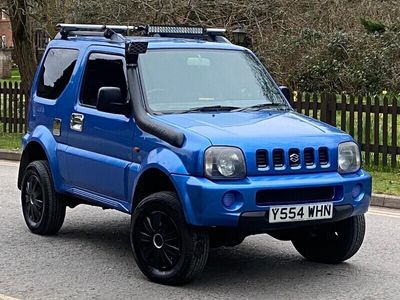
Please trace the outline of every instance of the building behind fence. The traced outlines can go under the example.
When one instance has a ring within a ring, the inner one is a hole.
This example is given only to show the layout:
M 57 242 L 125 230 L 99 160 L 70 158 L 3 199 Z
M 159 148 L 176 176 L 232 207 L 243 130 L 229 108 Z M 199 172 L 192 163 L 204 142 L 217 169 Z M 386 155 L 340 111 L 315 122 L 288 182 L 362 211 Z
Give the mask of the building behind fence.
M 361 146 L 364 156 L 365 165 L 388 166 L 394 168 L 398 167 L 400 163 L 400 148 L 399 146 L 400 134 L 399 130 L 400 126 L 400 108 L 397 97 L 377 97 L 345 95 L 338 96 L 334 94 L 323 93 L 319 94 L 299 93 L 291 103 L 294 109 L 298 112 L 338 127 L 352 135 Z M 10 83 L 0 82 L 0 130 L 2 126 L 3 132 L 14 133 L 24 133 L 26 130 L 26 121 L 28 97 L 21 89 L 20 82 Z

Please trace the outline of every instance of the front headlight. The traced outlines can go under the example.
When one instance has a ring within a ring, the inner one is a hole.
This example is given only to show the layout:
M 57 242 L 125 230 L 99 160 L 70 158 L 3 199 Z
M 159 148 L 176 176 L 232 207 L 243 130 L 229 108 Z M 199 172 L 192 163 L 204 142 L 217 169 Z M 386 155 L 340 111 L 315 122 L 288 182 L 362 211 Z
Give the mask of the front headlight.
M 360 152 L 359 148 L 357 144 L 353 142 L 345 142 L 340 144 L 339 143 L 338 152 L 338 169 L 339 173 L 346 173 L 355 172 L 359 170 L 361 165 Z
M 205 152 L 204 168 L 206 177 L 213 179 L 243 179 L 246 175 L 246 168 L 244 158 L 242 151 L 238 148 L 234 147 L 209 147 Z

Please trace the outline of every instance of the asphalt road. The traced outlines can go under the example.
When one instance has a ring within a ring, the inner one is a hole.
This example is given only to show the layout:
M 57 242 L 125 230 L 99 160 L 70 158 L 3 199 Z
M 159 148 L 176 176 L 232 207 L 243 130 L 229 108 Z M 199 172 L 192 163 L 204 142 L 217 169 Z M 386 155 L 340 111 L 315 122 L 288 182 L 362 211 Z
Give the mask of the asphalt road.
M 65 223 L 59 234 L 53 237 L 43 237 L 31 234 L 24 224 L 19 201 L 19 192 L 15 186 L 17 173 L 17 163 L 0 161 L 0 299 L 6 299 L 6 296 L 21 299 L 61 299 L 70 298 L 85 299 L 89 298 L 106 299 L 288 299 L 400 299 L 400 211 L 374 208 L 367 215 L 367 235 L 360 252 L 346 263 L 338 265 L 324 265 L 308 262 L 300 256 L 289 242 L 280 242 L 266 235 L 248 237 L 241 245 L 234 248 L 220 248 L 210 252 L 208 263 L 202 276 L 190 284 L 179 287 L 169 287 L 151 283 L 143 276 L 135 264 L 129 244 L 129 216 L 113 211 L 104 211 L 99 208 L 80 206 L 74 209 L 68 209 Z

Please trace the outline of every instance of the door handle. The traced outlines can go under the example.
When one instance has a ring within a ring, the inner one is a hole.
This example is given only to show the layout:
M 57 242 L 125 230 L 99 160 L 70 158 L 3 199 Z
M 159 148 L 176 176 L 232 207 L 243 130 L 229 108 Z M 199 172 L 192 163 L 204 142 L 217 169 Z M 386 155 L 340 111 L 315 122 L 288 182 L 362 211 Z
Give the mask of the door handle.
M 71 130 L 78 131 L 78 132 L 82 132 L 83 128 L 84 115 L 77 113 L 72 113 L 70 122 L 70 126 Z

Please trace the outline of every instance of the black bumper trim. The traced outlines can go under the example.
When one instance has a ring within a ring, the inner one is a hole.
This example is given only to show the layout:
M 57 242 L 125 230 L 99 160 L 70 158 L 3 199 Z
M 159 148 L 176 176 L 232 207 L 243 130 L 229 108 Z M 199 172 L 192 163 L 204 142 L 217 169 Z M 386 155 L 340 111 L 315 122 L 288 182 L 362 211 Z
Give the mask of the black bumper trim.
M 241 231 L 254 234 L 267 232 L 273 230 L 278 230 L 285 229 L 306 227 L 324 223 L 336 222 L 347 218 L 351 216 L 353 212 L 353 205 L 341 205 L 339 206 L 334 206 L 333 214 L 333 218 L 325 220 L 302 221 L 298 222 L 276 223 L 269 223 L 268 219 L 269 209 L 262 211 L 256 211 L 246 212 L 242 213 L 239 219 L 239 227 Z

